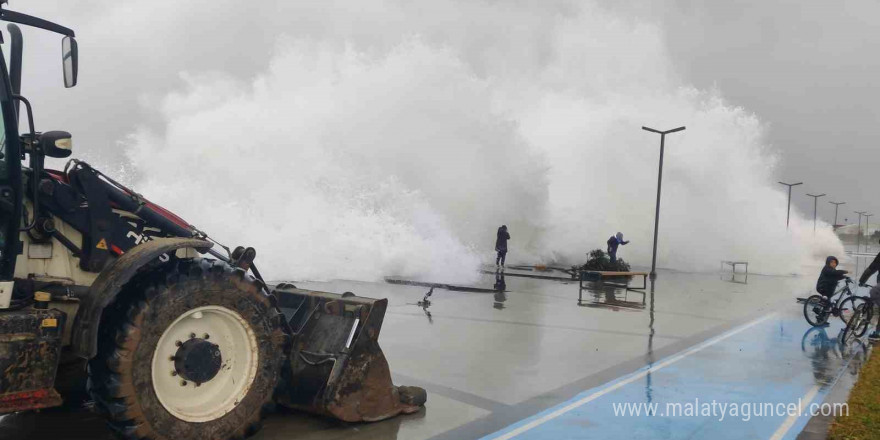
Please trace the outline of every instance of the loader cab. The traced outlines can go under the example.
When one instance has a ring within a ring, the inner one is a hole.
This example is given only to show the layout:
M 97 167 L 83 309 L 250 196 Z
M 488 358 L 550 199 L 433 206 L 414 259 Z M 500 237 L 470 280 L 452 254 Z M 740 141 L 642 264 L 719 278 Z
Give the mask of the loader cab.
M 14 100 L 4 54 L 0 47 L 0 115 L 0 180 L 0 280 L 7 281 L 12 279 L 16 257 L 19 249 L 18 227 L 21 221 L 22 201 L 23 196 L 21 170 L 21 158 L 19 136 L 17 127 L 18 121 L 15 111 Z
M 0 282 L 12 281 L 17 256 L 21 250 L 19 235 L 23 217 L 24 191 L 28 190 L 23 183 L 22 160 L 25 153 L 29 153 L 31 170 L 40 175 L 44 156 L 63 157 L 69 153 L 69 134 L 66 140 L 56 132 L 40 134 L 35 131 L 31 106 L 28 100 L 21 96 L 22 52 L 22 34 L 16 23 L 46 30 L 63 35 L 61 63 L 64 87 L 72 87 L 77 83 L 78 63 L 78 50 L 74 32 L 70 29 L 39 18 L 4 9 L 5 0 L 0 0 L 0 21 L 9 22 L 4 32 L 0 33 L 0 42 L 5 43 L 0 49 Z M 19 132 L 19 123 L 24 115 L 20 111 L 20 103 L 24 103 L 27 117 L 27 128 L 24 138 L 30 138 L 31 149 L 25 148 Z M 36 191 L 36 184 L 32 184 L 32 189 Z M 45 139 L 44 145 L 38 144 Z M 3 50 L 8 48 L 8 54 Z

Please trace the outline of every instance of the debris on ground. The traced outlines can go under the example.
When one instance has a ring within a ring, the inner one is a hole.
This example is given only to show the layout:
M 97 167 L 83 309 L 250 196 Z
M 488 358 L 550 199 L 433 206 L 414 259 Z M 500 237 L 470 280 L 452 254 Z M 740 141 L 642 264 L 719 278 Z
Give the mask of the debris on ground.
M 621 258 L 618 258 L 616 262 L 612 263 L 607 253 L 600 249 L 596 249 L 588 253 L 588 260 L 583 266 L 574 266 L 573 270 L 605 271 L 628 272 L 630 271 L 630 265 Z

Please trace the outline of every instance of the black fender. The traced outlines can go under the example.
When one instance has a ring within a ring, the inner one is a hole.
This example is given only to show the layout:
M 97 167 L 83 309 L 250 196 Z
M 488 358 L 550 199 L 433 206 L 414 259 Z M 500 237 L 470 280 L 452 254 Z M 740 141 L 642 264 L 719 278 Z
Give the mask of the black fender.
M 81 358 L 92 359 L 97 353 L 98 328 L 104 308 L 111 304 L 122 289 L 142 267 L 155 260 L 164 254 L 184 248 L 192 248 L 202 251 L 206 251 L 212 247 L 211 243 L 202 239 L 188 238 L 156 238 L 140 244 L 122 255 L 101 272 L 89 289 L 89 293 L 81 299 L 80 306 L 74 324 L 71 345 L 72 352 Z

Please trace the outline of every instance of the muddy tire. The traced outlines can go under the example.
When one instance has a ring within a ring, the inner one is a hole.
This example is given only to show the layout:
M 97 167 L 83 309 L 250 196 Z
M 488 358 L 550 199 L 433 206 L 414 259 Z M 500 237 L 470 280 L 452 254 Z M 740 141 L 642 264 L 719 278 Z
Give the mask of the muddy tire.
M 89 391 L 98 410 L 106 415 L 110 428 L 122 437 L 129 439 L 174 440 L 196 438 L 208 440 L 244 439 L 259 430 L 262 420 L 271 406 L 283 363 L 288 338 L 283 329 L 283 317 L 267 296 L 260 290 L 259 283 L 243 271 L 218 261 L 197 259 L 171 262 L 133 280 L 121 293 L 118 300 L 105 311 L 99 333 L 99 348 L 97 356 L 89 362 Z

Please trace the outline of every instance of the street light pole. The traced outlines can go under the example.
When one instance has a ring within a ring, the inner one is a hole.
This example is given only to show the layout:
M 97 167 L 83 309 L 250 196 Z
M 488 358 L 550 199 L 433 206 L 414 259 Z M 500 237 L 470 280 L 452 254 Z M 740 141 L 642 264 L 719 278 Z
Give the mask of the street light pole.
M 873 216 L 875 214 L 867 214 L 867 213 L 864 215 L 866 219 L 865 235 L 866 237 L 866 245 L 865 252 L 868 252 L 869 240 L 867 240 L 868 236 L 869 221 L 869 217 Z
M 855 211 L 853 212 L 859 215 L 859 217 L 857 229 L 857 247 L 856 251 L 858 252 L 860 248 L 861 228 L 861 217 L 867 212 L 863 211 Z
M 839 205 L 846 204 L 846 202 L 836 202 L 830 201 L 828 202 L 835 205 L 835 211 L 834 224 L 833 226 L 835 230 L 838 226 L 837 222 L 838 220 L 838 211 Z
M 662 177 L 663 163 L 665 144 L 665 136 L 672 133 L 685 130 L 686 127 L 683 126 L 669 130 L 663 131 L 658 130 L 643 126 L 642 129 L 651 132 L 656 133 L 661 135 L 660 152 L 658 178 L 657 194 L 655 210 L 654 238 L 653 243 L 652 263 L 650 275 L 652 279 L 656 279 L 656 262 L 660 206 L 661 195 Z
M 826 195 L 825 193 L 822 194 L 816 195 L 810 194 L 806 194 L 806 195 L 814 198 L 814 216 L 813 220 L 814 226 L 813 234 L 815 235 L 816 230 L 817 208 L 817 199 Z
M 789 229 L 790 209 L 791 201 L 792 187 L 795 186 L 803 184 L 803 182 L 795 183 L 787 183 L 780 181 L 777 183 L 788 186 L 788 206 L 787 211 L 786 228 Z

